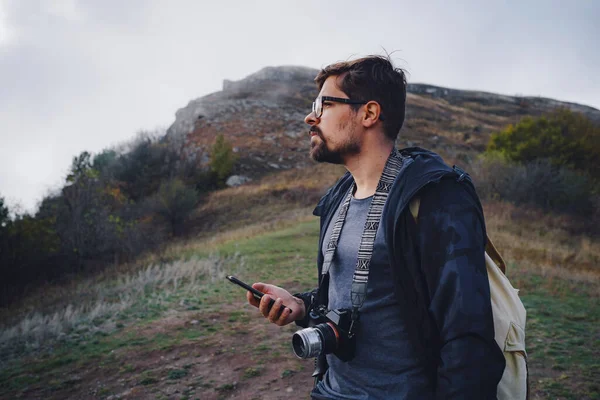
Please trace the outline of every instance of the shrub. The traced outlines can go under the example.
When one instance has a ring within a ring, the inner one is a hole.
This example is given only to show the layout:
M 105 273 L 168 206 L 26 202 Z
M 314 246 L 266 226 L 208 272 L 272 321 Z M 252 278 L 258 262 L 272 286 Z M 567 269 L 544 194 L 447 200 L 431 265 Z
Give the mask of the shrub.
M 526 163 L 541 159 L 548 159 L 552 165 L 576 170 L 587 174 L 599 183 L 600 179 L 600 128 L 582 114 L 573 112 L 567 109 L 559 109 L 545 116 L 537 118 L 527 117 L 523 119 L 516 125 L 510 125 L 504 130 L 491 136 L 487 152 L 496 152 L 512 161 Z
M 164 218 L 171 225 L 171 233 L 175 236 L 181 234 L 183 225 L 186 220 L 199 201 L 199 193 L 193 188 L 185 185 L 181 180 L 176 178 L 162 183 L 159 188 L 156 194 L 149 199 L 151 209 Z
M 210 159 L 210 171 L 215 177 L 218 185 L 223 185 L 228 176 L 231 174 L 236 161 L 236 157 L 233 151 L 231 144 L 227 142 L 223 135 L 219 133 L 211 150 Z
M 155 142 L 152 138 L 141 138 L 136 144 L 132 145 L 131 151 L 122 155 L 108 168 L 103 173 L 112 177 L 123 184 L 123 189 L 126 196 L 136 202 L 142 200 L 158 190 L 160 183 L 172 177 L 178 157 L 177 153 L 166 143 Z
M 483 198 L 492 199 L 506 200 L 515 204 L 530 204 L 549 210 L 586 215 L 593 215 L 595 206 L 594 185 L 590 178 L 580 173 L 571 170 L 563 166 L 557 166 L 548 159 L 540 159 L 522 163 L 511 162 L 505 158 L 497 155 L 487 155 L 479 159 L 472 167 L 471 174 L 474 178 L 479 195 Z

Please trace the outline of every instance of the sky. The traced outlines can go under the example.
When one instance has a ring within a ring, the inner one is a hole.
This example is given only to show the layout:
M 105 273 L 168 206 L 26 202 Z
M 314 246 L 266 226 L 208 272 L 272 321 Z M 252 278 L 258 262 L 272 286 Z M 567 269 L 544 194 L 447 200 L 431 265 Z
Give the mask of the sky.
M 409 70 L 409 82 L 431 84 L 460 89 L 470 89 L 513 95 L 539 96 L 588 105 L 600 109 L 600 0 L 551 1 L 447 1 L 305 0 L 301 1 L 99 0 L 0 0 L 0 194 L 14 211 L 33 212 L 43 197 L 62 187 L 73 157 L 84 151 L 95 153 L 133 139 L 139 131 L 164 131 L 174 120 L 176 111 L 191 100 L 222 89 L 223 79 L 238 80 L 266 66 L 299 65 L 317 68 L 361 55 L 391 53 L 396 65 Z

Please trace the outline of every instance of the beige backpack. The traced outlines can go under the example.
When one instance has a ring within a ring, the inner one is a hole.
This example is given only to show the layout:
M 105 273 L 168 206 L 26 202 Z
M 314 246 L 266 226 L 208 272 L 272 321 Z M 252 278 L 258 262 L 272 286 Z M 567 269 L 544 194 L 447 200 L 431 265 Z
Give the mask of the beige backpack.
M 503 352 L 506 360 L 506 367 L 497 389 L 497 400 L 520 400 L 529 398 L 528 383 L 527 356 L 525 348 L 525 337 L 526 311 L 518 295 L 519 291 L 512 286 L 505 274 L 506 267 L 504 261 L 491 241 L 488 235 L 485 252 L 486 267 L 489 280 L 495 335 L 495 339 L 498 345 Z M 410 203 L 409 207 L 412 215 L 417 220 L 420 203 L 420 198 L 415 198 Z

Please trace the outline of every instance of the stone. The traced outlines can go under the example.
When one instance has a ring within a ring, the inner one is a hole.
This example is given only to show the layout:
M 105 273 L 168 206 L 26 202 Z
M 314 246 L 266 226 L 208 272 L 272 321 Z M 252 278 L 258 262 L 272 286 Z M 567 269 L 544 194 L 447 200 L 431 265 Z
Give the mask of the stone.
M 252 180 L 249 177 L 241 175 L 231 175 L 226 181 L 226 185 L 230 187 L 236 187 L 244 184 Z

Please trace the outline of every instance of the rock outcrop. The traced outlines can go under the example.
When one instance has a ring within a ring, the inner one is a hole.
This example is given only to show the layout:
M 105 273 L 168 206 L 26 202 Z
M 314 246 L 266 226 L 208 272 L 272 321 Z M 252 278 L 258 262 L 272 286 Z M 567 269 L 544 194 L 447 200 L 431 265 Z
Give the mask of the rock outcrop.
M 307 154 L 309 147 L 308 127 L 303 121 L 317 92 L 314 80 L 318 70 L 294 66 L 267 67 L 239 81 L 223 81 L 223 90 L 191 101 L 187 106 L 177 111 L 175 121 L 167 131 L 166 139 L 182 150 L 182 156 L 194 160 L 200 168 L 207 165 L 210 146 L 220 132 L 234 147 L 238 160 L 235 173 L 252 179 L 268 173 L 293 168 L 302 168 L 310 164 Z M 399 145 L 416 145 L 453 153 L 457 157 L 470 157 L 484 148 L 492 132 L 497 131 L 527 115 L 537 116 L 558 107 L 566 107 L 585 114 L 594 121 L 600 121 L 600 111 L 590 107 L 543 98 L 511 96 L 475 91 L 458 90 L 423 84 L 409 84 L 407 99 L 407 117 L 399 138 Z
M 194 130 L 196 123 L 203 123 L 203 119 L 215 122 L 225 121 L 234 113 L 245 112 L 260 108 L 264 108 L 262 115 L 266 117 L 272 110 L 289 107 L 292 102 L 292 111 L 298 111 L 293 106 L 304 105 L 306 98 L 315 95 L 315 85 L 313 80 L 318 71 L 310 68 L 294 66 L 285 66 L 281 67 L 267 67 L 239 81 L 225 80 L 221 91 L 190 101 L 187 106 L 176 111 L 176 120 L 169 128 L 167 132 L 168 136 L 187 134 Z M 304 111 L 290 116 L 294 118 L 304 117 Z

